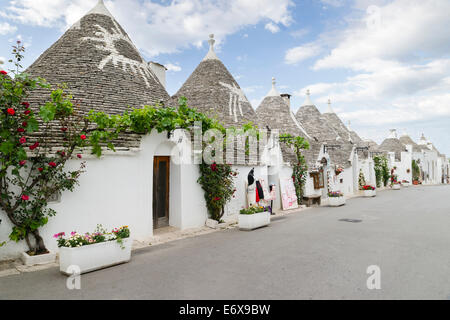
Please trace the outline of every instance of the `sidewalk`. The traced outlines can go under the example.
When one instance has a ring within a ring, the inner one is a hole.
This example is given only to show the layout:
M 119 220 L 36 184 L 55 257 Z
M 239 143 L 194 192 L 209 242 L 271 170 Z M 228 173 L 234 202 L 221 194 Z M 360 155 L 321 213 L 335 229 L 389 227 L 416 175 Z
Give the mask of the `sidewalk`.
M 223 217 L 225 223 L 220 224 L 215 228 L 211 228 L 207 226 L 182 230 L 172 227 L 165 227 L 154 231 L 154 235 L 150 237 L 134 239 L 132 251 L 152 246 L 156 246 L 170 242 L 198 236 L 220 231 L 222 230 L 238 228 L 238 214 Z M 12 275 L 17 275 L 23 273 L 38 271 L 60 266 L 58 260 L 54 263 L 42 265 L 30 266 L 24 266 L 19 258 L 15 260 L 12 260 L 0 262 L 0 278 Z M 276 219 L 280 217 L 301 212 L 313 208 L 307 208 L 304 206 L 300 206 L 299 208 L 285 211 L 281 210 L 277 211 L 276 214 L 271 216 L 271 219 Z

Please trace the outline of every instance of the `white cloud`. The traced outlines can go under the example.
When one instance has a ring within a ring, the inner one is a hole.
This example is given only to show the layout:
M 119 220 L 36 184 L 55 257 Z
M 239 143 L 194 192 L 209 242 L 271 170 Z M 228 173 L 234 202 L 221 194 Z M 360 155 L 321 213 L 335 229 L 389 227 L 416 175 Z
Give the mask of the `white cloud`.
M 279 26 L 271 22 L 270 22 L 265 25 L 265 29 L 271 32 L 272 33 L 276 33 L 280 31 L 280 30 Z
M 366 7 L 375 1 L 357 0 L 354 7 L 359 11 L 354 11 L 345 19 L 348 23 L 345 27 L 326 31 L 308 46 L 321 47 L 325 55 L 319 57 L 312 69 L 323 72 L 330 69 L 340 69 L 346 71 L 346 76 L 332 82 L 316 82 L 304 87 L 293 94 L 303 96 L 306 89 L 311 89 L 312 99 L 321 109 L 325 111 L 327 99 L 331 98 L 334 110 L 346 121 L 351 120 L 354 128 L 366 135 L 380 141 L 389 127 L 412 128 L 416 132 L 433 127 L 431 123 L 450 117 L 450 31 L 450 20 L 446 17 L 450 9 L 450 2 L 445 0 L 410 0 L 378 1 L 378 7 Z M 304 49 L 298 51 L 300 59 L 309 56 Z M 296 61 L 294 53 L 291 60 Z
M 168 71 L 173 72 L 179 72 L 183 69 L 178 65 L 176 65 L 171 63 L 167 63 L 166 65 L 165 63 L 165 67 L 166 67 Z
M 297 30 L 290 33 L 292 37 L 297 38 L 301 38 L 308 34 L 310 31 L 310 30 L 306 28 L 302 28 L 302 29 Z
M 322 49 L 319 45 L 313 43 L 309 43 L 304 45 L 292 48 L 287 51 L 285 55 L 285 63 L 290 64 L 296 64 L 302 61 L 315 56 L 319 55 Z
M 371 6 L 360 20 L 356 21 L 339 35 L 343 39 L 328 55 L 317 61 L 314 69 L 337 68 L 350 68 L 354 70 L 373 70 L 378 68 L 376 62 L 385 60 L 416 61 L 422 60 L 423 56 L 438 57 L 449 52 L 450 48 L 450 19 L 447 18 L 450 11 L 450 1 L 444 0 L 397 0 L 384 6 Z
M 5 35 L 15 33 L 17 31 L 17 27 L 15 26 L 13 26 L 6 22 L 2 22 L 4 23 L 0 23 L 0 35 Z
M 127 31 L 138 47 L 149 56 L 155 56 L 162 53 L 173 53 L 190 46 L 201 46 L 210 32 L 215 34 L 219 44 L 226 36 L 234 33 L 248 26 L 258 24 L 262 22 L 288 26 L 292 20 L 289 8 L 292 4 L 290 0 L 190 0 L 164 1 L 160 3 L 153 1 L 128 0 L 128 1 L 109 0 L 104 2 L 112 13 Z M 97 0 L 76 0 L 72 1 L 56 0 L 51 1 L 39 0 L 10 0 L 8 5 L 0 12 L 1 16 L 23 23 L 42 26 L 68 26 L 76 22 L 84 14 L 96 4 Z

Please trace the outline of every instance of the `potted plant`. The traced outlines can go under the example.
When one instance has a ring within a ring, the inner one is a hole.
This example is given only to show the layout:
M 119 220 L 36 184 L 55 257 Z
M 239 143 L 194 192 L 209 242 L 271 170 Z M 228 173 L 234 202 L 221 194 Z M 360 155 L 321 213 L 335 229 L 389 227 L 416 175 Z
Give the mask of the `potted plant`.
M 74 266 L 79 267 L 80 273 L 84 273 L 127 262 L 131 260 L 131 254 L 132 240 L 130 236 L 130 231 L 128 226 L 113 229 L 110 233 L 106 232 L 100 224 L 94 233 L 88 233 L 81 235 L 76 232 L 72 232 L 70 237 L 66 239 L 64 231 L 53 236 L 57 239 L 59 250 L 60 272 L 67 275 L 71 275 L 69 267 Z
M 374 186 L 368 185 L 364 185 L 362 188 L 362 189 L 364 193 L 364 197 L 375 197 L 376 195 L 376 188 Z
M 329 206 L 334 207 L 342 206 L 345 205 L 346 201 L 344 195 L 339 191 L 335 191 L 337 192 L 330 192 L 328 193 L 329 201 Z
M 240 210 L 239 219 L 239 228 L 242 230 L 253 230 L 270 224 L 271 207 L 253 206 L 252 207 L 244 208 Z
M 410 182 L 406 180 L 402 180 L 402 186 L 407 187 L 411 186 L 410 185 Z

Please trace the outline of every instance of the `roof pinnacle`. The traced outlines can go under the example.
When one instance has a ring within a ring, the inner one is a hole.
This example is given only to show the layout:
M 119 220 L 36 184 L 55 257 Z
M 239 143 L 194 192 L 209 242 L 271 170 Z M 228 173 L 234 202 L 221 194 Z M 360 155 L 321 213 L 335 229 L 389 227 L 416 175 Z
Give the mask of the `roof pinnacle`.
M 328 107 L 326 112 L 324 113 L 335 113 L 331 106 L 331 99 L 328 99 Z
M 272 77 L 272 87 L 268 94 L 266 95 L 269 96 L 280 96 L 280 94 L 276 88 L 276 81 L 275 77 Z
M 214 46 L 216 41 L 214 38 L 214 34 L 211 34 L 210 33 L 208 42 L 210 46 L 209 51 L 203 60 L 218 60 L 218 58 L 214 50 Z

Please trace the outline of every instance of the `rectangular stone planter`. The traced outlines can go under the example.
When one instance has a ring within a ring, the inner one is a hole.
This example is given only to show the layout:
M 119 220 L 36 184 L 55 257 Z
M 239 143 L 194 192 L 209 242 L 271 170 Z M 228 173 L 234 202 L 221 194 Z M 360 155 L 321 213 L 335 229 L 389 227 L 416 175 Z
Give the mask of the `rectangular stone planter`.
M 345 205 L 346 203 L 345 197 L 329 197 L 328 200 L 328 205 L 332 207 L 337 207 Z
M 239 228 L 242 230 L 252 230 L 265 226 L 269 225 L 271 220 L 270 213 L 271 212 L 262 212 L 258 213 L 249 215 L 243 214 L 239 214 Z
M 364 197 L 375 197 L 376 195 L 376 190 L 364 190 Z
M 40 265 L 46 264 L 53 263 L 56 261 L 56 253 L 52 252 L 46 254 L 31 256 L 26 253 L 27 252 L 22 252 L 21 257 L 22 262 L 27 266 Z
M 392 188 L 394 190 L 400 190 L 401 188 L 399 184 L 394 184 Z
M 60 269 L 61 273 L 68 275 L 72 275 L 73 270 L 78 270 L 82 273 L 84 273 L 100 269 L 131 261 L 131 250 L 133 241 L 130 237 L 123 240 L 122 246 L 116 241 L 109 241 L 101 243 L 74 248 L 60 247 L 59 251 Z

